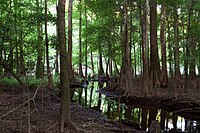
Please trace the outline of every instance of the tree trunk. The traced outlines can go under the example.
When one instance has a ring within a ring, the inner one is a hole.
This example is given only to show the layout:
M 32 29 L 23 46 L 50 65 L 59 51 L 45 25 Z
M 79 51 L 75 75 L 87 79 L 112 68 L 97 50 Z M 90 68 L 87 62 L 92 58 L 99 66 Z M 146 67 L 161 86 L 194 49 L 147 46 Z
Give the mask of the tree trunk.
M 88 65 L 87 67 L 88 63 L 87 65 L 87 59 L 88 49 L 87 51 L 88 47 L 88 26 L 87 13 L 87 9 L 85 4 L 85 16 L 86 26 L 85 24 L 86 28 L 86 32 L 85 45 L 85 80 L 87 80 L 87 69 Z M 87 105 L 87 88 L 85 88 L 85 108 Z
M 42 60 L 43 56 L 43 52 L 42 39 L 41 25 L 41 21 L 38 16 L 37 23 L 37 57 L 36 72 L 36 79 L 38 79 L 43 78 L 44 74 L 44 68 L 43 64 L 44 65 L 42 61 L 43 59 Z M 36 0 L 36 4 L 37 8 L 36 13 L 39 15 L 41 11 L 40 12 L 40 7 L 39 0 Z
M 79 75 L 82 79 L 83 78 L 82 63 L 82 36 L 81 38 L 82 34 L 82 30 L 81 32 L 82 28 L 82 0 L 79 0 L 79 9 L 78 7 L 79 11 Z
M 68 72 L 68 62 L 69 62 L 66 49 L 66 40 L 65 23 L 65 0 L 59 0 L 59 2 L 57 8 L 57 14 L 58 20 L 57 24 L 58 30 L 58 37 L 60 53 L 60 74 L 61 92 L 61 98 L 60 115 L 59 123 L 60 125 L 60 132 L 63 133 L 64 131 L 64 126 L 66 122 L 67 126 L 72 127 L 72 124 L 70 116 L 70 92 Z
M 94 82 L 90 83 L 92 84 L 91 86 L 90 97 L 90 101 L 89 106 L 91 109 L 92 99 L 94 87 Z M 91 48 L 90 54 L 90 58 L 91 62 L 92 72 L 93 74 L 91 75 L 94 75 L 94 66 L 93 57 L 92 50 Z M 88 80 L 91 80 L 89 78 L 88 76 Z M 90 78 L 91 78 L 91 77 L 90 76 Z
M 143 16 L 142 13 L 142 9 L 139 10 L 141 10 L 140 13 L 140 21 L 141 25 L 142 37 L 142 53 L 143 57 L 142 55 L 143 61 L 143 88 L 142 92 L 145 96 L 148 92 L 149 88 L 149 50 L 148 33 L 148 0 L 145 0 L 145 5 L 143 11 Z
M 161 20 L 160 24 L 161 22 L 160 27 L 161 27 L 160 30 L 160 40 L 161 44 L 162 58 L 162 65 L 161 80 L 161 86 L 165 88 L 166 86 L 167 88 L 168 80 L 167 70 L 166 59 L 166 47 L 165 32 L 166 16 L 166 4 L 165 0 L 162 2 L 161 13 L 161 17 L 160 22 Z
M 195 67 L 196 69 L 195 60 L 196 62 L 195 57 L 196 59 L 195 54 L 196 44 L 194 43 L 196 43 L 192 37 L 191 41 L 191 45 L 190 54 L 191 58 L 190 65 L 190 79 L 193 80 L 196 78 L 196 74 Z
M 105 76 L 104 70 L 103 67 L 103 62 L 102 57 L 103 59 L 102 54 L 102 49 L 100 45 L 99 47 L 99 52 L 98 50 L 99 54 L 99 66 L 98 77 L 100 78 Z M 98 108 L 100 111 L 101 104 L 101 100 L 102 102 L 101 97 L 101 93 L 99 93 L 98 104 Z M 98 86 L 100 89 L 104 87 L 103 86 L 104 82 L 100 81 L 98 82 Z
M 150 75 L 151 85 L 155 85 L 155 87 L 160 87 L 160 66 L 158 53 L 157 36 L 157 26 L 156 21 L 157 9 L 157 5 L 156 0 L 150 0 Z
M 195 69 L 196 67 L 195 63 L 196 59 L 195 61 L 196 56 L 195 55 L 196 43 L 194 39 L 194 36 L 191 32 L 190 34 L 191 28 L 191 19 L 193 15 L 193 9 L 197 1 L 193 0 L 191 2 L 191 6 L 189 10 L 188 25 L 188 32 L 189 36 L 188 40 L 188 44 L 191 44 L 191 47 L 189 52 L 190 52 L 191 61 L 190 62 L 190 70 L 189 74 L 191 75 L 189 75 L 191 80 L 194 80 L 196 77 L 196 73 Z
M 68 64 L 69 70 L 68 68 L 69 72 L 69 81 L 72 82 L 73 82 L 74 78 L 72 66 L 72 14 L 73 0 L 69 0 L 68 9 L 68 56 L 69 60 Z
M 161 113 L 160 118 L 161 116 L 160 125 L 161 129 L 164 131 L 165 130 L 165 126 L 166 114 L 166 110 L 162 109 L 161 108 Z M 168 124 L 168 123 L 167 122 L 167 124 Z
M 168 42 L 167 40 L 168 44 L 168 48 L 169 54 L 168 56 L 169 60 L 169 76 L 172 77 L 173 77 L 173 70 L 172 69 L 173 59 L 172 55 L 173 57 L 172 50 L 172 44 L 170 40 L 171 40 L 171 32 L 170 27 L 171 29 L 170 25 L 169 16 L 168 19 L 168 28 L 167 26 L 168 32 L 167 30 L 168 34 L 167 38 Z
M 129 53 L 130 57 L 129 56 L 130 59 L 130 64 L 132 64 L 132 50 L 133 38 L 132 40 L 133 36 L 132 38 L 133 29 L 132 18 L 132 11 L 133 13 L 132 9 L 133 11 L 132 6 L 132 1 L 130 1 L 130 34 L 129 32 L 130 36 L 129 39 L 130 37 L 130 41 L 129 44 L 130 42 L 129 46 L 130 47 L 129 50 L 130 55 Z M 134 73 L 133 71 L 132 74 Z M 133 70 L 134 72 L 134 69 Z
M 174 129 L 177 129 L 177 121 L 178 117 L 174 112 L 172 117 L 174 118 L 172 118 L 173 124 Z
M 80 78 L 83 78 L 82 63 L 82 0 L 79 0 L 79 8 L 78 6 L 79 14 L 79 74 Z M 81 103 L 83 89 L 79 89 L 79 96 L 78 101 L 80 105 Z
M 148 126 L 149 128 L 153 120 L 156 120 L 157 113 L 158 113 L 157 109 L 149 109 L 149 117 L 148 122 Z
M 48 22 L 47 18 L 48 20 L 47 16 L 48 18 L 47 14 L 48 16 L 47 11 L 47 0 L 45 0 L 45 37 L 46 51 L 46 56 L 47 70 L 48 84 L 48 89 L 53 89 L 53 82 L 52 75 L 50 70 L 49 61 L 49 44 L 48 40 L 47 25 L 47 20 Z
M 120 75 L 120 89 L 124 90 L 125 91 L 124 95 L 128 95 L 130 92 L 133 86 L 132 85 L 132 71 L 130 59 L 130 47 L 128 41 L 128 9 L 127 11 L 128 7 L 127 8 L 128 4 L 127 0 L 125 0 L 124 3 L 124 30 L 123 39 L 123 43 L 122 47 L 123 49 L 122 54 L 123 52 L 122 65 Z
M 179 24 L 177 10 L 177 5 L 175 5 L 174 8 L 174 41 L 175 49 L 174 53 L 175 67 L 175 83 L 176 85 L 174 89 L 175 89 L 174 92 L 176 96 L 177 91 L 176 88 L 179 87 L 180 89 L 181 85 L 181 76 L 180 71 L 179 56 L 179 46 L 178 31 L 178 26 Z
M 148 109 L 147 108 L 143 108 L 142 111 L 142 115 L 141 126 L 142 130 L 146 131 L 147 127 L 147 119 Z
M 55 64 L 55 74 L 59 74 L 59 66 L 58 59 L 59 51 L 58 44 L 56 44 L 56 51 Z

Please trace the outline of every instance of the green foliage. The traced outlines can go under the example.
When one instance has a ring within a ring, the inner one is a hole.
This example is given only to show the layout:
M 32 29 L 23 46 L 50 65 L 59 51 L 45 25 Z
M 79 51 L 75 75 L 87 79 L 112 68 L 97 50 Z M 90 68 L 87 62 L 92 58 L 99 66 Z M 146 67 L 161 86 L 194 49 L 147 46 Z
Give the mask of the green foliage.
M 11 87 L 19 85 L 18 81 L 14 78 L 12 77 L 5 77 L 0 79 L 0 84 L 3 86 L 9 86 L 7 87 L 11 86 Z

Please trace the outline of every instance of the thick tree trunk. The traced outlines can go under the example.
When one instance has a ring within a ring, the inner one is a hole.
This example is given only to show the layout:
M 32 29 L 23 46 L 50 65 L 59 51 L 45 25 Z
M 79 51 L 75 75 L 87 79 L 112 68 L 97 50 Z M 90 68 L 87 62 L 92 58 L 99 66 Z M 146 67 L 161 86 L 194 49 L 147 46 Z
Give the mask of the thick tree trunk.
M 150 75 L 151 85 L 155 85 L 156 87 L 160 87 L 160 66 L 158 53 L 157 36 L 157 26 L 156 21 L 157 9 L 157 5 L 156 0 L 150 0 Z
M 127 0 L 125 0 L 124 3 L 124 30 L 123 39 L 123 43 L 122 47 L 123 49 L 122 54 L 123 52 L 122 65 L 120 75 L 120 89 L 124 90 L 126 92 L 123 94 L 127 95 L 129 94 L 132 88 L 132 71 L 130 59 L 130 47 L 128 41 L 128 9 L 127 11 L 128 7 L 127 8 L 128 4 Z
M 191 44 L 190 55 L 191 59 L 190 64 L 190 72 L 188 73 L 190 73 L 189 77 L 190 75 L 190 80 L 194 80 L 196 78 L 196 74 L 195 67 L 196 69 L 195 60 L 196 62 L 195 57 L 196 59 L 195 54 L 196 44 L 194 43 L 196 43 L 192 37 L 191 40 Z
M 72 125 L 70 113 L 70 92 L 68 72 L 68 62 L 69 62 L 66 49 L 66 40 L 65 23 L 65 0 L 59 0 L 59 2 L 57 8 L 57 14 L 58 20 L 57 24 L 58 30 L 58 37 L 60 53 L 60 74 L 61 92 L 61 98 L 60 115 L 59 123 L 60 125 L 60 131 L 61 133 L 64 132 L 64 126 L 66 122 L 67 126 L 72 127 Z
M 190 9 L 189 10 L 188 27 L 189 40 L 188 40 L 189 42 L 187 43 L 191 44 L 190 53 L 191 60 L 190 63 L 190 70 L 189 74 L 191 75 L 189 75 L 191 80 L 194 80 L 196 78 L 196 74 L 195 67 L 196 69 L 195 60 L 196 62 L 195 57 L 196 59 L 195 51 L 196 47 L 196 43 L 194 39 L 194 35 L 190 33 L 191 26 L 190 22 L 192 17 L 193 17 L 193 9 L 197 1 L 195 3 L 195 0 L 192 0 Z
M 40 22 L 39 18 L 38 16 L 37 23 L 37 57 L 36 72 L 36 78 L 38 79 L 43 78 L 44 74 L 44 65 L 42 61 L 43 61 L 43 53 L 42 38 L 41 24 L 41 20 Z M 36 0 L 37 11 L 35 12 L 39 15 L 40 13 L 40 7 L 39 0 Z
M 149 50 L 148 33 L 148 0 L 145 0 L 145 5 L 143 11 L 143 16 L 142 13 L 142 9 L 140 12 L 140 16 L 142 36 L 142 47 L 143 63 L 143 88 L 142 92 L 145 96 L 148 93 L 149 89 Z
M 167 63 L 166 56 L 166 45 L 165 34 L 165 30 L 166 14 L 166 4 L 165 0 L 162 2 L 161 13 L 161 17 L 160 22 L 161 20 L 160 24 L 161 22 L 160 27 L 161 27 L 160 30 L 160 40 L 161 44 L 162 58 L 162 65 L 161 80 L 161 86 L 163 87 L 167 87 L 168 81 L 167 68 L 166 61 Z

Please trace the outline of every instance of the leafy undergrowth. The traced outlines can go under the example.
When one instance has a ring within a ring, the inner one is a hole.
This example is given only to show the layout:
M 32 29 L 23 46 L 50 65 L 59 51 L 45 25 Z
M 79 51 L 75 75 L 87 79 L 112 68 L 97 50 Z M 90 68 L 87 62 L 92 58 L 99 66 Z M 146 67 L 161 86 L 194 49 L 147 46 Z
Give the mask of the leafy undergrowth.
M 48 128 L 53 126 L 57 121 L 59 117 L 59 112 L 60 100 L 58 96 L 52 91 L 48 90 L 45 88 L 39 88 L 31 89 L 29 94 L 27 93 L 27 89 L 22 87 L 6 87 L 0 86 L 0 90 L 2 90 L 0 94 L 0 128 L 2 133 L 27 133 L 29 128 L 32 133 L 59 133 L 58 127 L 55 127 L 50 130 Z M 82 132 L 97 133 L 106 133 L 114 131 L 120 131 L 119 124 L 115 122 L 109 120 L 100 112 L 91 109 L 87 109 L 76 104 L 71 104 L 71 117 L 72 121 L 77 128 L 82 130 Z M 72 130 L 68 130 L 72 133 L 75 132 Z M 26 99 L 31 99 L 29 104 L 29 100 Z M 30 109 L 29 106 L 27 106 L 30 105 Z

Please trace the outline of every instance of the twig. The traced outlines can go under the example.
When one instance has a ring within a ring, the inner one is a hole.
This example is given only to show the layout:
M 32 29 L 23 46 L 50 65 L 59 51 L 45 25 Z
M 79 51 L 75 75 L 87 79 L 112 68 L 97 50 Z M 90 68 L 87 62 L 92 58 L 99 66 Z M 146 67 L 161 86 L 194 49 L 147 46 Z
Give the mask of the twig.
M 31 98 L 25 101 L 25 102 L 21 104 L 17 107 L 9 111 L 5 114 L 0 117 L 0 119 L 4 118 L 4 117 L 13 112 L 24 105 L 29 101 L 33 99 Z
M 27 100 L 23 103 L 21 104 L 17 107 L 9 111 L 5 114 L 0 117 L 0 119 L 4 118 L 4 117 L 18 109 L 32 100 L 33 101 L 39 89 L 43 82 L 40 84 L 40 87 L 39 85 L 35 92 L 32 98 L 31 98 Z

